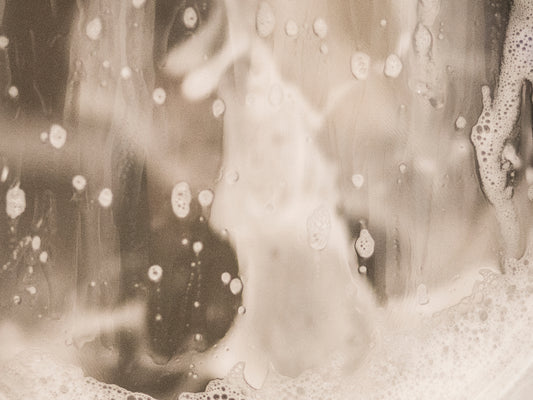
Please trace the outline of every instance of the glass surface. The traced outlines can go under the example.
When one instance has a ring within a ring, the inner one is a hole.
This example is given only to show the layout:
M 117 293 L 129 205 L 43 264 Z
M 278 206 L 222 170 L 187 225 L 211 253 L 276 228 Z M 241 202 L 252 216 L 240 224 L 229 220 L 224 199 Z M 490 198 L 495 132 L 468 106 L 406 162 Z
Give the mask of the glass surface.
M 533 186 L 532 98 L 533 62 L 533 0 L 375 0 L 86 0 L 0 0 L 0 400 L 29 398 L 156 399 L 527 399 L 533 391 L 533 280 L 531 246 Z

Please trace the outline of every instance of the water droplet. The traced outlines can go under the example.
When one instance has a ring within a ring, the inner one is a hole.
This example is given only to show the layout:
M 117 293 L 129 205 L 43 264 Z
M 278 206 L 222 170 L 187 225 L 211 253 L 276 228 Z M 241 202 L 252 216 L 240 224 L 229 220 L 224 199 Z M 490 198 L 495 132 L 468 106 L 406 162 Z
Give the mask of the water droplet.
M 193 305 L 195 308 L 199 308 L 200 306 L 200 302 L 196 301 L 193 303 Z
M 381 27 L 385 27 L 387 24 L 387 20 L 385 19 L 381 19 L 380 21 L 380 25 Z
M 46 263 L 48 260 L 48 253 L 45 251 L 44 251 L 40 253 L 39 258 L 40 262 L 42 263 Z
M 291 37 L 295 37 L 298 33 L 299 29 L 298 26 L 295 21 L 291 19 L 286 22 L 285 29 L 287 36 Z
M 9 172 L 9 167 L 6 165 L 4 165 L 1 172 L 0 177 L 0 182 L 4 183 L 7 179 Z
M 384 68 L 384 72 L 385 76 L 392 78 L 397 78 L 400 74 L 402 70 L 403 66 L 400 58 L 395 54 L 390 54 L 386 59 Z
M 355 188 L 360 189 L 363 185 L 365 180 L 363 176 L 359 174 L 354 174 L 351 179 L 353 184 Z
M 75 190 L 76 190 L 79 192 L 84 190 L 86 186 L 87 182 L 84 176 L 80 175 L 75 175 L 72 180 L 72 184 Z
M 0 49 L 6 49 L 9 44 L 9 40 L 6 36 L 2 35 L 0 35 Z
M 188 183 L 184 182 L 178 182 L 174 187 L 171 194 L 171 203 L 174 214 L 179 218 L 185 218 L 189 214 L 190 210 L 190 205 L 192 198 L 191 192 Z
M 189 29 L 193 29 L 197 26 L 198 20 L 198 16 L 195 9 L 192 7 L 187 7 L 184 12 L 183 15 L 183 22 L 185 26 Z
M 18 97 L 19 93 L 19 91 L 17 87 L 15 86 L 10 86 L 8 90 L 8 93 L 10 97 L 14 99 Z
M 194 336 L 194 340 L 198 342 L 203 340 L 203 338 L 202 334 L 198 333 L 197 332 Z
M 328 26 L 324 19 L 320 18 L 316 18 L 313 24 L 313 30 L 316 36 L 317 36 L 321 39 L 323 39 L 327 36 L 328 30 Z
M 19 216 L 24 212 L 26 207 L 26 202 L 25 193 L 18 185 L 9 189 L 6 194 L 6 212 L 9 217 L 13 219 L 17 218 Z
M 230 273 L 226 272 L 223 272 L 221 275 L 221 280 L 225 286 L 226 285 L 229 284 L 231 280 L 231 276 Z
M 225 105 L 224 101 L 220 99 L 217 99 L 213 102 L 212 107 L 212 112 L 215 118 L 217 118 L 224 114 L 225 110 Z
M 259 5 L 256 15 L 256 30 L 259 37 L 263 38 L 267 37 L 272 34 L 274 30 L 276 21 L 274 13 L 269 3 L 262 1 Z
M 399 169 L 402 174 L 404 174 L 407 170 L 407 166 L 403 163 L 399 165 Z
M 355 249 L 358 255 L 363 258 L 368 258 L 372 256 L 374 252 L 375 243 L 372 237 L 367 229 L 362 229 L 358 238 L 355 243 Z
M 34 236 L 32 239 L 32 244 L 31 242 L 32 248 L 35 252 L 36 251 L 41 248 L 41 238 L 38 236 Z
M 370 57 L 365 53 L 361 52 L 357 52 L 352 55 L 351 60 L 351 71 L 355 78 L 359 80 L 366 80 L 368 77 L 370 66 Z
M 126 66 L 122 68 L 120 74 L 123 79 L 128 79 L 131 77 L 132 73 L 132 71 L 130 67 Z
M 21 304 L 21 297 L 17 295 L 14 295 L 12 299 L 14 304 L 17 305 Z
M 328 45 L 326 43 L 322 43 L 320 46 L 320 52 L 325 55 L 328 54 L 329 50 Z
M 113 194 L 111 190 L 108 188 L 104 188 L 100 193 L 98 197 L 98 201 L 101 206 L 105 208 L 109 207 L 112 203 L 113 198 Z
M 165 103 L 166 99 L 166 93 L 164 89 L 162 88 L 156 88 L 153 92 L 153 96 L 152 94 L 153 99 L 156 104 L 161 105 Z
M 238 313 L 242 315 L 246 313 L 246 308 L 243 306 L 239 306 L 237 312 L 238 310 Z
M 203 250 L 203 243 L 199 241 L 195 241 L 197 242 L 194 242 L 192 247 L 194 252 L 198 257 L 199 253 Z
M 417 300 L 419 305 L 424 305 L 429 303 L 428 292 L 426 285 L 422 284 L 420 284 L 417 288 Z
M 182 239 L 181 243 L 183 244 L 181 245 L 188 245 L 189 241 L 187 238 L 183 238 L 185 239 Z
M 160 281 L 162 277 L 163 273 L 163 270 L 161 266 L 157 265 L 153 265 L 149 267 L 148 272 L 148 277 L 152 282 L 156 283 Z
M 235 278 L 230 281 L 230 290 L 233 295 L 235 295 L 239 294 L 242 290 L 243 286 L 241 281 L 239 278 Z
M 156 316 L 154 317 L 155 321 L 159 322 L 162 321 L 162 315 L 158 313 L 159 314 L 154 315 Z
M 109 60 L 105 60 L 102 62 L 102 66 L 107 69 L 110 68 L 110 62 Z
M 100 19 L 101 18 L 96 17 L 87 24 L 86 29 L 86 35 L 92 40 L 98 40 L 100 37 L 102 29 L 102 23 Z
M 237 171 L 229 171 L 226 175 L 226 181 L 231 184 L 232 184 L 236 183 L 239 179 L 239 175 Z
M 66 141 L 67 135 L 67 133 L 65 129 L 61 126 L 57 124 L 53 124 L 50 128 L 50 132 L 49 137 L 50 143 L 54 148 L 59 149 L 63 147 Z
M 456 129 L 461 130 L 465 128 L 467 123 L 466 118 L 461 115 L 459 115 L 455 123 Z
M 368 273 L 367 272 L 367 267 L 363 265 L 361 265 L 358 269 L 359 273 L 364 274 Z
M 198 200 L 201 206 L 204 207 L 208 207 L 212 204 L 214 197 L 214 195 L 212 191 L 208 189 L 207 189 L 200 191 L 200 192 L 198 196 Z
M 33 286 L 29 286 L 24 289 L 31 295 L 36 295 L 37 291 L 37 289 Z
M 40 136 L 40 140 L 43 144 L 44 142 L 45 144 L 48 139 L 48 132 L 41 132 L 39 138 Z

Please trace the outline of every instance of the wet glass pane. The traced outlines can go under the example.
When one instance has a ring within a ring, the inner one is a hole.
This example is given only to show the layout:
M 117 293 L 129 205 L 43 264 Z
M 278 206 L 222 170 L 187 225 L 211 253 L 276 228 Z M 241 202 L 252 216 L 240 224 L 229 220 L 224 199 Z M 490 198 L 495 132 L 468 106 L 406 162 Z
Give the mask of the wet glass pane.
M 49 0 L 0 0 L 0 400 L 33 399 L 265 399 L 527 399 L 533 389 L 533 285 L 532 256 L 533 146 L 532 138 L 533 6 L 532 0 L 329 0 Z

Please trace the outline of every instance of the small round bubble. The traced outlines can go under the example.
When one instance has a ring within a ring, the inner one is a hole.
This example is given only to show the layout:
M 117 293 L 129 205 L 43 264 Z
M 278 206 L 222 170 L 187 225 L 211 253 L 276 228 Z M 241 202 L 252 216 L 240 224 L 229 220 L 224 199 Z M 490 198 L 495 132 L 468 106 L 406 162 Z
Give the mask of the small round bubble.
M 80 175 L 75 175 L 72 179 L 72 184 L 75 190 L 78 191 L 83 191 L 85 188 L 87 184 L 87 182 L 84 176 Z
M 6 36 L 2 35 L 0 35 L 0 49 L 6 49 L 9 44 L 9 40 Z
M 51 145 L 55 148 L 58 149 L 62 148 L 66 142 L 67 134 L 66 130 L 61 126 L 57 124 L 53 124 L 50 128 L 49 140 Z
M 198 16 L 196 10 L 192 7 L 187 7 L 184 12 L 183 15 L 183 22 L 185 26 L 189 29 L 193 29 L 197 26 L 198 20 Z
M 242 282 L 239 278 L 235 278 L 230 281 L 230 289 L 231 293 L 235 295 L 239 294 L 242 290 L 243 287 Z
M 107 208 L 112 204 L 113 196 L 112 191 L 108 188 L 104 188 L 100 193 L 98 197 L 98 201 L 101 206 L 105 208 Z
M 285 31 L 288 37 L 294 37 L 298 35 L 299 28 L 298 27 L 297 23 L 293 20 L 288 20 L 286 23 L 285 27 Z
M 86 29 L 86 35 L 92 40 L 98 40 L 100 37 L 102 30 L 102 23 L 99 17 L 93 19 L 87 24 Z
M 201 206 L 206 207 L 210 206 L 212 204 L 214 197 L 214 195 L 212 191 L 208 189 L 205 189 L 200 192 L 198 196 L 198 200 Z
M 320 38 L 320 39 L 324 39 L 327 35 L 328 31 L 328 26 L 324 19 L 322 18 L 317 18 L 313 23 L 313 30 L 316 36 Z
M 221 275 L 221 280 L 225 285 L 229 284 L 231 280 L 231 276 L 230 273 L 226 272 L 223 272 Z
M 223 115 L 225 111 L 225 105 L 224 101 L 220 99 L 217 99 L 213 102 L 212 107 L 212 112 L 214 117 L 217 118 Z
M 19 91 L 17 87 L 16 86 L 12 86 L 8 88 L 8 93 L 11 98 L 15 98 L 18 97 L 19 93 Z
M 161 266 L 157 265 L 153 265 L 149 267 L 148 272 L 148 277 L 152 282 L 156 283 L 160 281 L 162 277 L 163 273 L 163 270 Z
M 156 88 L 153 92 L 152 97 L 155 103 L 159 105 L 161 105 L 165 103 L 166 99 L 166 93 L 164 89 L 162 88 Z

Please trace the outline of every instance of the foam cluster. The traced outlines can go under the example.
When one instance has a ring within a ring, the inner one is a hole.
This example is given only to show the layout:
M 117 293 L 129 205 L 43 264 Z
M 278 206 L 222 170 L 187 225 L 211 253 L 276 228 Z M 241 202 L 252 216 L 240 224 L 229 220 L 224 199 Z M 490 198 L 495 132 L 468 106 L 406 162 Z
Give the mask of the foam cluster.
M 244 364 L 238 364 L 226 379 L 213 381 L 204 393 L 185 393 L 180 396 L 180 400 L 256 399 L 267 400 L 322 400 L 326 399 L 345 400 L 397 400 L 418 398 L 445 399 L 470 399 L 474 398 L 493 399 L 503 399 L 511 387 L 532 364 L 533 340 L 529 334 L 533 328 L 533 272 L 530 253 L 521 260 L 508 260 L 504 267 L 506 274 L 499 274 L 487 269 L 479 271 L 481 278 L 474 287 L 471 294 L 455 305 L 427 318 L 398 325 L 404 319 L 395 314 L 375 331 L 375 338 L 362 362 L 354 362 L 350 355 L 339 357 L 317 369 L 307 371 L 298 377 L 291 379 L 270 371 L 261 389 L 254 389 L 247 384 L 243 374 Z
M 500 224 L 508 253 L 515 255 L 518 253 L 519 233 L 518 219 L 512 200 L 513 195 L 512 178 L 514 177 L 515 153 L 509 150 L 510 143 L 514 138 L 514 129 L 518 119 L 522 87 L 524 80 L 533 81 L 533 3 L 529 1 L 515 1 L 512 8 L 504 45 L 501 68 L 496 90 L 493 99 L 489 86 L 482 87 L 483 108 L 476 125 L 472 128 L 471 139 L 475 147 L 480 176 L 484 193 L 495 208 L 497 217 Z
M 150 396 L 144 394 L 130 392 L 116 385 L 102 383 L 90 377 L 85 377 L 80 368 L 64 364 L 48 354 L 35 351 L 27 351 L 17 356 L 0 367 L 0 398 L 6 398 L 12 400 L 24 399 L 43 400 L 68 400 L 72 399 L 85 400 L 152 400 Z

